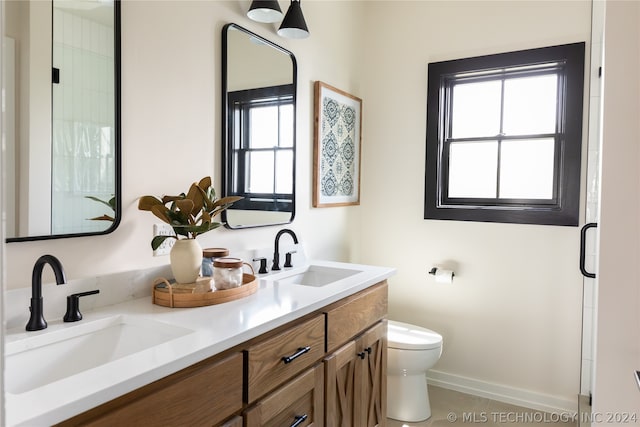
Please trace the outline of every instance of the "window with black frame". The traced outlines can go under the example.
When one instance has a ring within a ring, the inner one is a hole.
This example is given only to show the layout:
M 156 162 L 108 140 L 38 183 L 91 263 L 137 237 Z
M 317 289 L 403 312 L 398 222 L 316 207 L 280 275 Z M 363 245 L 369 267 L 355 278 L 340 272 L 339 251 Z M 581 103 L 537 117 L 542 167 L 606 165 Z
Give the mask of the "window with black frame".
M 241 196 L 245 198 L 234 204 L 233 208 L 247 210 L 266 210 L 285 212 L 292 212 L 293 174 L 293 128 L 294 112 L 292 84 L 265 88 L 229 92 L 229 105 L 232 112 L 229 116 L 229 130 L 233 143 L 232 151 L 228 161 L 233 163 L 232 168 L 235 172 L 232 178 L 233 195 Z
M 444 219 L 560 225 L 578 225 L 584 81 L 584 43 L 572 44 L 429 64 L 425 206 L 425 219 Z

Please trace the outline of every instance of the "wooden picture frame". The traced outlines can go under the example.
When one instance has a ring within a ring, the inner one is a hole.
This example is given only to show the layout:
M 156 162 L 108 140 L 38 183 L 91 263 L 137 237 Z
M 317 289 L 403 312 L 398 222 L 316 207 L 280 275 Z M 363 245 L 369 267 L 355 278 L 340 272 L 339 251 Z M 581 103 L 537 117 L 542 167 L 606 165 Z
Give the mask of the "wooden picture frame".
M 361 136 L 362 116 L 362 100 L 344 91 L 338 89 L 320 81 L 316 81 L 314 87 L 314 124 L 313 201 L 313 207 L 326 207 L 356 205 L 360 205 Z

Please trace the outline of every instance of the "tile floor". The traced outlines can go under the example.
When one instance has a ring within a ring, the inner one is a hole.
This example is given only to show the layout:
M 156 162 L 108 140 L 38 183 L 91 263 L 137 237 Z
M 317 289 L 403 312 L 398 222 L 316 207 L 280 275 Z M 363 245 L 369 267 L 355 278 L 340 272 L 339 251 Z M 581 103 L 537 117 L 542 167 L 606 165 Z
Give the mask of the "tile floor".
M 546 427 L 575 427 L 578 423 L 566 415 L 545 413 L 488 399 L 429 385 L 429 391 L 432 413 L 431 418 L 426 421 L 417 423 L 405 423 L 392 419 L 388 419 L 387 427 L 451 427 L 462 426 L 471 427 L 475 425 L 479 427 L 483 426 L 492 427 L 511 425 Z

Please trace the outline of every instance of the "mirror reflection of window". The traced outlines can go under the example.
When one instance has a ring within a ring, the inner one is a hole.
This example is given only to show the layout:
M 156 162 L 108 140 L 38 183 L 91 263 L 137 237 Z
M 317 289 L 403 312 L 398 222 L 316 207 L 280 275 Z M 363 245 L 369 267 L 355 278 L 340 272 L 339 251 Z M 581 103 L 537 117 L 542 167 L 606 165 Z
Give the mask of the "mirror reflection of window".
M 258 210 L 269 206 L 272 211 L 291 212 L 292 207 L 294 150 L 293 135 L 294 112 L 292 84 L 256 89 L 235 91 L 228 94 L 230 105 L 233 111 L 229 132 L 234 136 L 232 155 L 235 169 L 232 179 L 233 194 L 245 197 L 239 202 L 231 209 L 241 209 Z
M 263 107 L 250 108 L 248 131 L 249 135 L 248 162 L 249 178 L 245 190 L 248 194 L 253 193 L 291 193 L 293 189 L 292 182 L 292 129 L 293 109 L 291 104 L 285 102 L 281 105 L 274 105 Z

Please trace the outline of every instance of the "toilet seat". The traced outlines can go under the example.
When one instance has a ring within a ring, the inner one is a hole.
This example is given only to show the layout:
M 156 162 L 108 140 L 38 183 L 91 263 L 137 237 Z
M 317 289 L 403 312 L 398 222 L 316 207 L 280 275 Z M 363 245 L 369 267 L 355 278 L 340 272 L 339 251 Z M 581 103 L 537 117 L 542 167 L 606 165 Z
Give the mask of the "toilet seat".
M 414 325 L 396 321 L 388 320 L 387 332 L 388 348 L 402 349 L 407 350 L 421 350 L 436 349 L 442 347 L 442 336 L 434 331 Z

